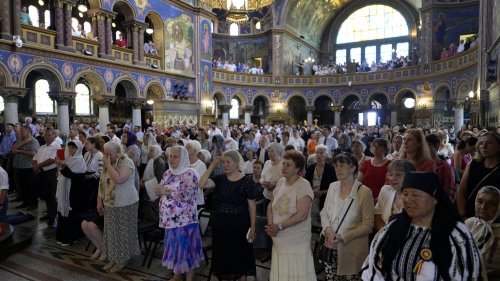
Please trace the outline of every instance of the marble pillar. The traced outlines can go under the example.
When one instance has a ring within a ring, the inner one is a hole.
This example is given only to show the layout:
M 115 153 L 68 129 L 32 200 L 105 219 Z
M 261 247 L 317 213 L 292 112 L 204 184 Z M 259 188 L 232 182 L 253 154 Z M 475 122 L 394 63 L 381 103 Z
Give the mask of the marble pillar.
M 306 106 L 305 108 L 307 112 L 307 115 L 306 120 L 308 125 L 313 125 L 313 114 L 315 107 L 313 106 Z
M 141 126 L 142 128 L 141 109 L 144 105 L 146 101 L 147 100 L 141 99 L 137 99 L 132 101 L 132 122 L 134 125 L 135 126 Z
M 107 131 L 107 124 L 111 123 L 110 122 L 109 117 L 109 103 L 105 102 L 99 104 L 99 126 L 101 133 L 106 133 Z
M 58 49 L 64 49 L 64 14 L 63 5 L 62 1 L 56 1 L 54 2 L 55 6 L 55 22 L 54 24 L 56 32 L 57 32 L 55 40 L 55 43 Z
M 136 64 L 139 62 L 139 29 L 137 25 L 133 25 L 132 28 L 132 39 L 133 57 L 133 63 Z
M 251 120 L 251 115 L 253 111 L 254 107 L 255 106 L 247 106 L 243 108 L 244 112 L 244 121 L 246 126 L 248 126 L 252 123 Z
M 338 111 L 334 111 L 334 125 L 338 127 L 341 125 L 341 112 L 339 109 Z
M 73 49 L 72 32 L 72 15 L 73 3 L 69 2 L 65 2 L 64 5 L 64 42 L 65 46 L 69 49 Z
M 113 57 L 112 56 L 112 50 L 113 40 L 112 23 L 113 17 L 110 15 L 106 15 L 106 20 L 105 27 L 106 31 L 105 34 L 106 34 L 104 39 L 106 43 L 106 55 Z
M 227 128 L 229 124 L 229 112 L 232 107 L 231 105 L 223 105 L 221 106 L 222 114 L 222 118 L 223 128 Z
M 63 134 L 68 134 L 69 132 L 70 124 L 69 119 L 70 121 L 69 110 L 69 104 L 74 98 L 77 94 L 74 92 L 66 92 L 60 91 L 58 92 L 49 92 L 49 97 L 53 100 L 57 101 L 57 108 L 58 112 L 57 117 L 57 129 Z
M 11 1 L 9 0 L 2 0 L 0 5 L 1 11 L 1 34 L 0 38 L 5 39 L 11 40 L 12 39 L 11 28 L 11 16 L 10 9 Z
M 39 27 L 42 28 L 47 28 L 47 26 L 45 24 L 45 19 L 44 8 L 42 7 L 38 7 L 38 15 Z
M 455 121 L 454 125 L 456 132 L 458 132 L 464 123 L 464 105 L 462 104 L 456 104 L 454 107 L 454 117 Z
M 138 61 L 142 62 L 140 63 L 144 62 L 144 35 L 145 27 L 141 26 L 139 26 L 138 33 L 139 37 L 138 50 Z
M 12 2 L 12 16 L 11 14 L 12 20 L 12 34 L 14 35 L 18 35 L 20 36 L 22 34 L 21 31 L 20 17 L 21 9 L 21 1 L 19 0 L 15 0 L 13 1 Z M 5 1 L 10 1 L 8 0 L 2 0 Z
M 105 20 L 105 16 L 100 14 L 96 15 L 97 25 L 97 34 L 99 45 L 99 56 L 102 57 L 106 57 L 106 33 Z
M 3 97 L 4 103 L 4 123 L 11 123 L 15 124 L 15 123 L 19 122 L 18 108 L 19 98 L 24 97 L 28 89 L 22 88 L 4 88 L 0 91 L 0 95 Z
M 395 108 L 391 108 L 391 112 L 390 123 L 391 128 L 398 125 L 398 118 L 397 109 Z

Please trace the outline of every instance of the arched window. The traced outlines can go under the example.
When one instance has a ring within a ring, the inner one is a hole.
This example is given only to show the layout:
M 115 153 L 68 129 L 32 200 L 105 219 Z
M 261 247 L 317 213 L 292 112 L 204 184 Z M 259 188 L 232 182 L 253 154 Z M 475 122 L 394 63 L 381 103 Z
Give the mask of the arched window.
M 115 34 L 117 36 L 114 38 L 118 39 L 120 35 L 121 33 L 122 35 L 122 32 L 118 30 L 117 30 Z
M 232 106 L 230 110 L 229 115 L 230 119 L 239 119 L 239 106 L 240 108 L 239 101 L 237 99 L 233 98 L 231 101 L 231 104 Z
M 5 107 L 4 106 L 4 101 L 3 97 L 0 96 L 0 112 L 4 111 Z
M 218 100 L 214 98 L 213 97 L 211 102 L 212 108 L 212 114 L 216 116 L 217 118 L 218 112 Z
M 45 24 L 45 28 L 48 28 L 51 24 L 51 14 L 50 10 L 45 10 L 44 15 Z
M 239 34 L 239 28 L 238 24 L 234 23 L 231 23 L 229 30 L 230 36 L 238 36 Z
M 396 57 L 405 56 L 409 56 L 410 40 L 410 36 L 408 23 L 401 13 L 390 6 L 382 5 L 369 5 L 355 11 L 342 23 L 337 35 L 336 42 L 336 62 L 341 64 L 344 60 L 351 61 L 362 62 L 366 60 L 368 64 L 388 61 Z
M 85 21 L 83 25 L 83 28 L 87 34 L 88 33 L 92 31 L 92 30 L 90 22 L 86 21 Z
M 75 86 L 76 97 L 75 98 L 75 113 L 81 115 L 90 115 L 91 113 L 91 105 L 90 94 L 90 90 L 88 86 L 82 83 L 80 83 Z
M 33 5 L 30 5 L 28 8 L 28 13 L 29 15 L 33 26 L 38 27 L 39 27 L 39 12 L 37 7 Z
M 71 21 L 71 25 L 74 31 L 75 29 L 75 31 L 78 30 L 79 20 L 73 17 L 72 17 Z
M 54 114 L 55 110 L 54 101 L 50 98 L 48 94 L 49 90 L 50 90 L 48 81 L 44 79 L 39 79 L 35 84 L 35 109 L 36 113 Z

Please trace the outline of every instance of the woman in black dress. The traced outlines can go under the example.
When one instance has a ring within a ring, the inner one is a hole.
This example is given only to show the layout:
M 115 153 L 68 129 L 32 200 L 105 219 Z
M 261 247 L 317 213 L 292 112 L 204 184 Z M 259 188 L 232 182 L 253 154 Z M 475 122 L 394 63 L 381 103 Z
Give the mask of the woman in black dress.
M 212 197 L 213 209 L 211 213 L 213 232 L 212 245 L 213 249 L 212 266 L 213 271 L 219 280 L 246 280 L 246 276 L 256 276 L 255 261 L 253 255 L 252 243 L 255 239 L 255 231 L 256 211 L 255 200 L 257 192 L 251 176 L 242 174 L 243 164 L 242 156 L 235 150 L 228 150 L 221 156 L 214 159 L 208 169 L 202 176 L 199 183 L 200 187 L 214 189 Z M 209 177 L 213 170 L 220 163 L 222 164 L 223 174 L 216 176 L 211 179 Z

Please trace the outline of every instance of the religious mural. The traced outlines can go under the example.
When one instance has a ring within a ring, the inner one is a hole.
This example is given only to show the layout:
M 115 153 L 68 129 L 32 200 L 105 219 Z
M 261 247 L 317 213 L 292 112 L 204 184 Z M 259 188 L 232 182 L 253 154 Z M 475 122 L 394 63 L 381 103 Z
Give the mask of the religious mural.
M 201 53 L 201 59 L 203 60 L 212 61 L 212 41 L 211 34 L 212 36 L 211 27 L 211 22 L 205 19 L 200 20 L 200 31 Z
M 219 59 L 222 61 L 233 62 L 236 64 L 240 63 L 249 65 L 250 67 L 254 66 L 254 58 L 261 58 L 264 73 L 269 73 L 271 69 L 271 52 L 272 50 L 270 37 L 266 35 L 258 38 L 244 39 L 222 39 L 224 40 L 213 38 L 213 57 L 215 61 Z
M 201 96 L 210 96 L 212 92 L 212 62 L 200 61 L 201 75 Z
M 459 43 L 459 39 L 461 35 L 470 34 L 477 34 L 478 30 L 479 6 L 477 6 L 436 9 L 433 12 L 433 55 L 433 59 L 437 61 L 440 57 L 440 54 L 443 48 L 449 48 L 452 43 L 457 47 Z
M 318 57 L 314 51 L 287 37 L 284 37 L 283 54 L 283 71 L 284 75 L 310 75 L 312 68 L 312 63 L 305 63 L 305 60 L 310 57 L 315 59 Z
M 165 33 L 165 70 L 169 72 L 188 75 L 193 75 L 193 64 L 194 60 L 193 55 L 194 28 L 193 19 L 191 15 L 186 14 L 179 10 L 175 9 L 169 9 L 169 16 L 165 21 L 164 25 Z

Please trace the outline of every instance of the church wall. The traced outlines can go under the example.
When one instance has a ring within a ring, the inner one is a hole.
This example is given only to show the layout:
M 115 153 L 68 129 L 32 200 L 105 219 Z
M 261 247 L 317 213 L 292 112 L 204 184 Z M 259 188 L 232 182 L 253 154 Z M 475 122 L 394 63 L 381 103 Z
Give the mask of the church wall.
M 213 59 L 220 59 L 223 61 L 234 62 L 235 64 L 242 63 L 253 67 L 253 58 L 262 58 L 262 67 L 265 73 L 269 73 L 272 68 L 271 65 L 271 57 L 272 53 L 271 38 L 267 33 L 260 36 L 249 38 L 237 37 L 219 36 L 215 35 L 213 38 Z

